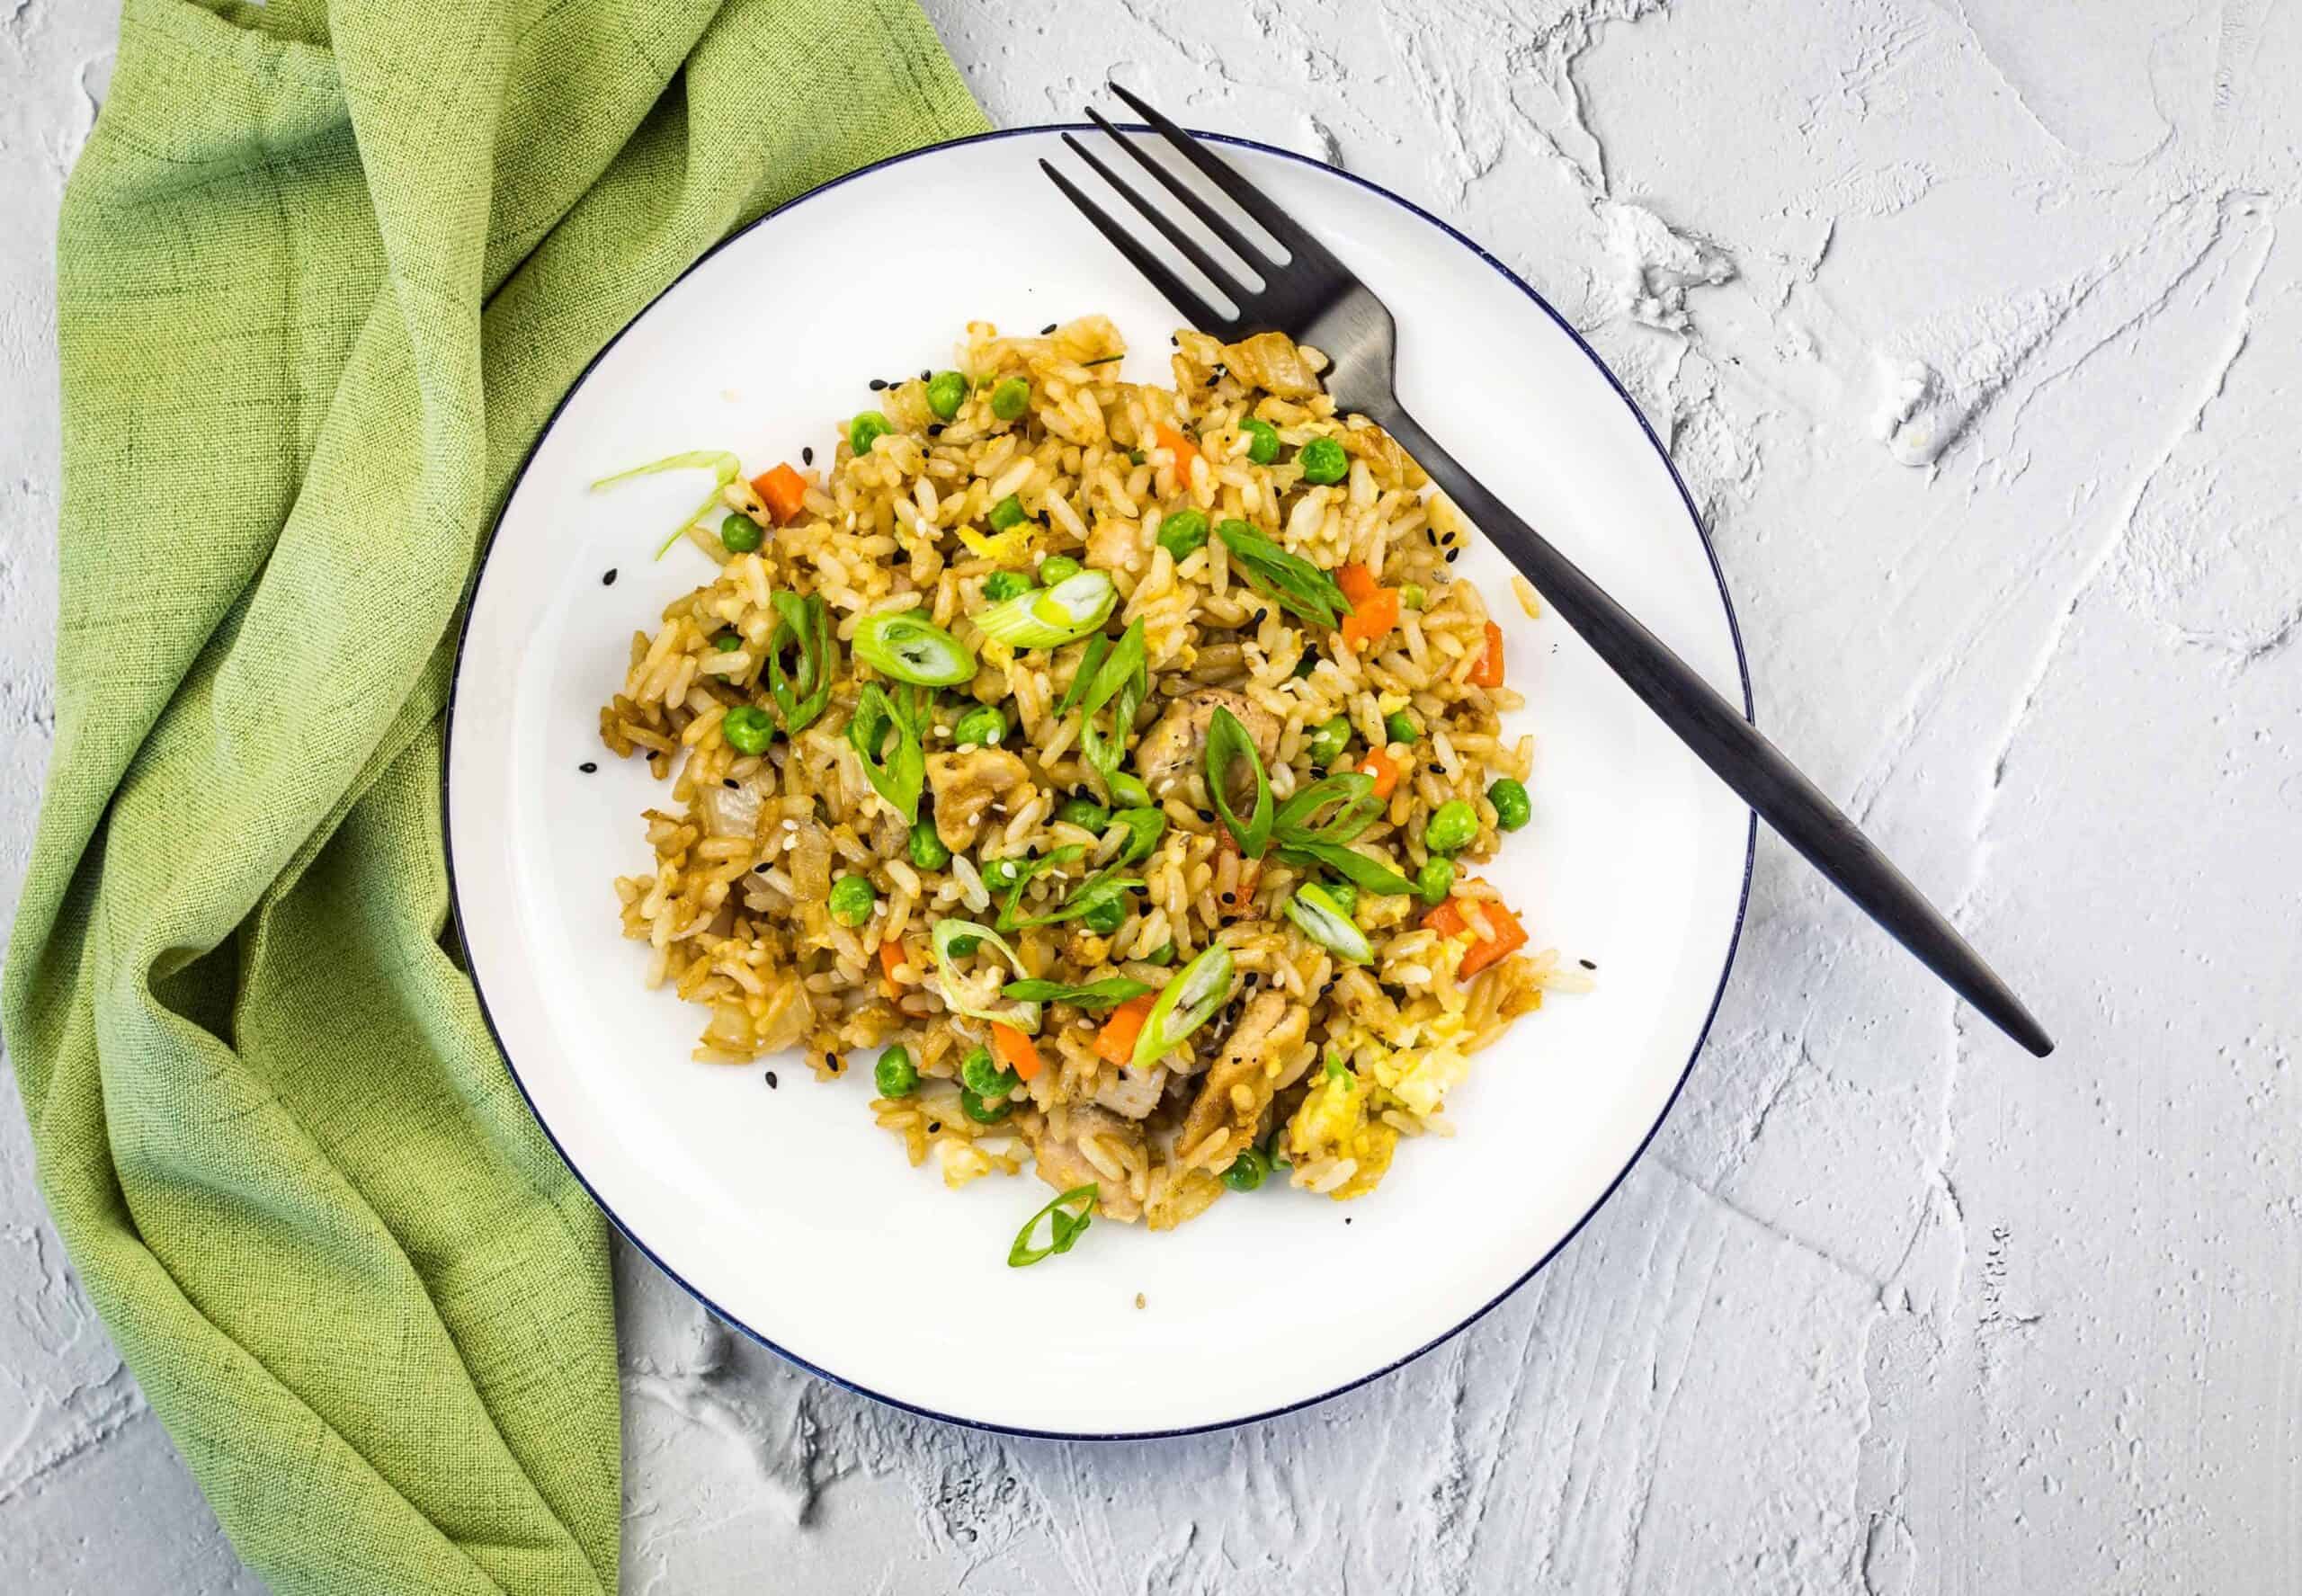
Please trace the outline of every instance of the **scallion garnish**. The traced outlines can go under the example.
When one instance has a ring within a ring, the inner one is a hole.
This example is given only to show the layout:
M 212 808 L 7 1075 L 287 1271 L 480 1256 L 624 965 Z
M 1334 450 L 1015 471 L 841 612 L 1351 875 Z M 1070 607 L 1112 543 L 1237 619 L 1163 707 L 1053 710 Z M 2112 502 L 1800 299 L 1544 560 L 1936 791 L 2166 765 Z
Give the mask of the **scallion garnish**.
M 1011 999 L 1044 1003 L 1065 1003 L 1084 1009 L 1108 1008 L 1157 989 L 1151 985 L 1129 978 L 1113 976 L 1082 985 L 1068 985 L 1039 978 L 1008 983 L 1002 994 Z
M 917 822 L 925 770 L 921 729 L 924 718 L 923 706 L 916 702 L 900 709 L 876 682 L 864 686 L 846 732 L 873 789 L 900 814 L 907 825 Z M 895 738 L 892 747 L 887 745 L 890 734 Z
M 1301 868 L 1323 867 L 1347 880 L 1364 892 L 1380 896 L 1410 896 L 1418 891 L 1414 883 L 1379 861 L 1342 844 L 1313 841 L 1298 841 L 1280 845 L 1276 855 L 1281 861 Z
M 1004 1005 L 994 1005 L 990 999 L 999 982 L 979 983 L 980 992 L 958 970 L 956 958 L 967 956 L 958 945 L 965 941 L 970 953 L 986 942 L 995 948 L 1019 978 L 1028 973 L 1013 947 L 989 927 L 959 919 L 937 920 L 931 931 L 931 950 L 935 964 L 938 990 L 947 1007 L 955 1012 L 979 1019 L 1005 1022 L 1027 1033 L 1036 1034 L 1041 1017 L 1038 1003 L 1014 999 Z
M 589 485 L 593 492 L 636 477 L 674 470 L 692 468 L 712 470 L 716 479 L 713 492 L 686 517 L 656 550 L 655 557 L 660 558 L 699 519 L 722 503 L 721 492 L 741 474 L 738 457 L 730 451 L 698 450 L 677 454 L 599 479 Z
M 1232 950 L 1220 942 L 1210 945 L 1184 967 L 1164 987 L 1145 1021 L 1131 1055 L 1132 1067 L 1145 1069 L 1158 1061 L 1211 1018 L 1229 994 L 1234 970 Z
M 1220 818 L 1247 858 L 1260 859 L 1270 845 L 1273 824 L 1273 803 L 1270 785 L 1252 738 L 1237 718 L 1227 708 L 1218 706 L 1210 718 L 1205 753 L 1205 781 Z M 1230 799 L 1234 774 L 1243 761 L 1252 777 L 1254 797 L 1248 817 L 1243 820 L 1235 811 Z
M 1346 912 L 1326 891 L 1314 884 L 1304 884 L 1283 905 L 1283 912 L 1309 939 L 1343 960 L 1358 965 L 1372 962 L 1371 945 Z
M 795 736 L 828 708 L 836 663 L 836 638 L 825 601 L 820 596 L 778 592 L 770 596 L 780 620 L 766 647 L 766 665 L 771 696 L 777 706 L 786 734 Z M 797 649 L 798 660 L 788 675 L 782 659 L 785 648 Z
M 1090 1226 L 1099 1193 L 1099 1183 L 1089 1183 L 1065 1191 L 1032 1215 L 1022 1227 L 1011 1247 L 1008 1263 L 1011 1268 L 1027 1267 L 1049 1257 L 1068 1252 Z M 1048 1242 L 1044 1245 L 1034 1244 L 1033 1237 L 1042 1219 L 1048 1221 Z
M 1219 522 L 1214 530 L 1249 585 L 1296 616 L 1335 629 L 1353 606 L 1330 575 L 1314 564 L 1287 551 L 1255 531 L 1248 522 L 1234 519 Z
M 1137 712 L 1149 690 L 1144 624 L 1140 619 L 1131 624 L 1103 657 L 1080 701 L 1082 715 L 1080 743 L 1082 758 L 1098 773 L 1113 804 L 1138 807 L 1149 805 L 1149 795 L 1139 780 L 1120 769 Z M 1097 727 L 1097 715 L 1109 704 L 1113 709 L 1109 736 Z
M 1048 588 L 1024 593 L 978 612 L 973 620 L 986 636 L 1022 648 L 1048 648 L 1075 641 L 1101 627 L 1116 602 L 1117 591 L 1107 574 L 1085 569 Z
M 1382 800 L 1375 795 L 1373 777 L 1352 771 L 1326 776 L 1300 789 L 1278 809 L 1272 830 L 1273 841 L 1281 847 L 1307 841 L 1339 844 L 1353 842 L 1382 811 Z M 1317 816 L 1332 806 L 1335 811 L 1322 823 Z
M 910 613 L 880 614 L 867 617 L 857 628 L 852 645 L 855 654 L 876 670 L 900 682 L 921 686 L 951 686 L 968 681 L 977 672 L 974 654 L 948 632 Z

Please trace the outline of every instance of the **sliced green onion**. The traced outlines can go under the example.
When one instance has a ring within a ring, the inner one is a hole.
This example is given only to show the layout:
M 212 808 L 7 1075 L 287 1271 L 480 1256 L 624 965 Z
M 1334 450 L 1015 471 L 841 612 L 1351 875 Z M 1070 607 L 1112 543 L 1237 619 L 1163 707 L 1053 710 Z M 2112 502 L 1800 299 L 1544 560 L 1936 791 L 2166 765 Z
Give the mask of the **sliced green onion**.
M 1008 1263 L 1011 1268 L 1025 1267 L 1069 1251 L 1090 1226 L 1099 1194 L 1099 1183 L 1090 1183 L 1065 1191 L 1031 1217 L 1018 1233 L 1011 1247 Z M 1048 1222 L 1048 1241 L 1042 1246 L 1032 1240 L 1042 1218 Z
M 1352 611 L 1352 604 L 1328 572 L 1284 549 L 1255 531 L 1248 522 L 1234 519 L 1219 522 L 1214 530 L 1249 585 L 1296 616 L 1332 628 L 1339 627 L 1342 618 Z
M 674 470 L 692 468 L 712 470 L 716 479 L 713 491 L 673 532 L 656 551 L 655 557 L 661 558 L 691 526 L 721 502 L 721 492 L 736 479 L 741 470 L 738 457 L 730 451 L 698 450 L 674 455 L 593 481 L 589 487 L 593 492 L 636 477 Z
M 1109 576 L 1101 571 L 1082 571 L 1044 590 L 1023 593 L 983 611 L 973 619 L 984 634 L 1019 648 L 1048 648 L 1075 641 L 1101 627 L 1116 602 L 1117 593 Z
M 1019 920 L 1016 914 L 1025 887 L 1039 874 L 1071 864 L 1084 856 L 1087 849 L 1082 844 L 1067 844 L 1057 847 L 1042 856 L 995 860 L 984 863 L 980 872 L 987 887 L 1004 896 L 997 923 L 999 931 L 1011 931 L 1021 925 L 1041 922 Z
M 1129 828 L 1129 836 L 1116 862 L 1126 865 L 1137 864 L 1148 858 L 1157 846 L 1168 825 L 1164 812 L 1157 807 L 1139 807 L 1118 810 L 1112 815 L 1113 821 Z
M 1340 904 L 1316 884 L 1304 884 L 1283 905 L 1283 913 L 1312 941 L 1345 961 L 1356 964 L 1371 963 L 1373 956 L 1370 942 Z
M 883 690 L 876 682 L 863 687 L 846 734 L 873 789 L 900 814 L 907 825 L 917 823 L 925 769 L 919 724 L 923 716 L 900 712 Z M 889 734 L 895 737 L 894 746 L 882 753 Z
M 1141 878 L 1120 877 L 1116 864 L 1082 883 L 1059 906 L 1041 915 L 1015 918 L 1012 913 L 1018 892 L 1011 893 L 1009 904 L 1001 917 L 1003 927 L 1011 928 L 1057 923 L 1086 915 L 1103 905 L 1123 905 L 1125 892 L 1147 885 Z
M 859 625 L 852 644 L 855 654 L 877 670 L 901 682 L 923 686 L 949 686 L 966 682 L 976 674 L 977 664 L 974 654 L 949 632 L 909 615 L 883 613 L 868 617 Z
M 950 1010 L 969 1017 L 1008 1023 L 1027 1033 L 1035 1034 L 1041 1021 L 1039 1003 L 1019 1000 L 996 1007 L 969 989 L 954 962 L 986 942 L 996 948 L 1018 977 L 1028 973 L 1012 946 L 998 933 L 982 924 L 953 919 L 937 920 L 931 931 L 931 950 L 935 963 L 938 992 Z
M 1057 707 L 1057 716 L 1067 713 L 1088 691 L 1111 646 L 1111 638 L 1099 633 L 1089 639 L 1082 654 L 1072 681 Z
M 820 596 L 776 592 L 770 599 L 781 620 L 764 651 L 770 693 L 778 709 L 787 735 L 796 735 L 828 708 L 837 660 L 836 639 L 825 601 Z M 797 648 L 799 658 L 788 677 L 781 656 L 787 646 Z
M 1042 979 L 1034 979 L 1008 983 L 1002 994 L 1011 999 L 1044 1003 L 1066 1003 L 1085 1009 L 1107 1008 L 1156 990 L 1152 985 L 1125 977 L 1109 977 L 1075 986 Z
M 1146 1020 L 1131 1056 L 1131 1066 L 1141 1070 L 1155 1064 L 1212 1017 L 1229 994 L 1234 970 L 1232 950 L 1220 942 L 1210 945 L 1182 968 L 1163 990 Z
M 1212 713 L 1205 749 L 1205 781 L 1219 816 L 1246 857 L 1260 859 L 1269 847 L 1273 824 L 1273 805 L 1269 781 L 1249 733 L 1228 709 L 1218 706 Z M 1249 817 L 1243 821 L 1235 812 L 1230 800 L 1234 771 L 1243 760 L 1252 775 L 1254 797 Z
M 1339 844 L 1353 842 L 1382 812 L 1385 801 L 1375 794 L 1373 778 L 1362 772 L 1352 771 L 1329 775 L 1301 789 L 1279 808 L 1272 830 L 1273 842 L 1283 847 L 1307 841 Z M 1334 811 L 1323 824 L 1316 823 L 1320 812 L 1334 805 Z
M 1301 868 L 1323 867 L 1347 880 L 1361 891 L 1378 896 L 1414 896 L 1419 890 L 1414 882 L 1375 860 L 1343 845 L 1314 841 L 1297 841 L 1282 846 L 1277 853 L 1281 861 Z
M 1081 757 L 1098 773 L 1115 806 L 1147 807 L 1150 797 L 1139 780 L 1120 770 L 1138 708 L 1148 692 L 1144 623 L 1138 619 L 1108 651 L 1080 701 L 1083 713 L 1080 738 Z M 1111 735 L 1107 737 L 1097 727 L 1096 717 L 1108 702 L 1112 705 Z

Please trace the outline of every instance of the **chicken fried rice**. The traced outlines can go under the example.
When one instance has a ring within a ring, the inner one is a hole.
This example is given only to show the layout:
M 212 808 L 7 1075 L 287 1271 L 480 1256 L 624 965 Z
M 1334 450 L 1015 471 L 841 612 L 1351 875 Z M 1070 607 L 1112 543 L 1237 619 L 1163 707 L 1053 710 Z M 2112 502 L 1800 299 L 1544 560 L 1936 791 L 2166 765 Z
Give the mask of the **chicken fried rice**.
M 877 1121 L 951 1185 L 1030 1164 L 1057 1191 L 1050 1244 L 1016 1244 L 1018 1263 L 1066 1248 L 1091 1212 L 1164 1230 L 1274 1178 L 1338 1200 L 1373 1190 L 1403 1138 L 1448 1130 L 1443 1106 L 1476 1053 L 1552 992 L 1586 986 L 1470 870 L 1529 817 L 1530 738 L 1505 739 L 1504 645 L 1477 585 L 1454 575 L 1472 531 L 1391 437 L 1322 392 L 1322 355 L 1269 332 L 1227 346 L 1191 330 L 1173 338 L 1172 388 L 1120 380 L 1119 330 L 1093 316 L 1023 338 L 970 325 L 955 368 L 881 383 L 820 469 L 811 451 L 745 481 L 735 456 L 695 453 L 639 469 L 713 469 L 721 488 L 679 532 L 720 567 L 632 640 L 627 676 L 600 716 L 603 742 L 670 783 L 645 820 L 654 869 L 615 881 L 625 934 L 649 946 L 647 976 L 709 1011 L 696 1059 L 734 1065 L 800 1047 L 820 1079 L 870 1073 Z

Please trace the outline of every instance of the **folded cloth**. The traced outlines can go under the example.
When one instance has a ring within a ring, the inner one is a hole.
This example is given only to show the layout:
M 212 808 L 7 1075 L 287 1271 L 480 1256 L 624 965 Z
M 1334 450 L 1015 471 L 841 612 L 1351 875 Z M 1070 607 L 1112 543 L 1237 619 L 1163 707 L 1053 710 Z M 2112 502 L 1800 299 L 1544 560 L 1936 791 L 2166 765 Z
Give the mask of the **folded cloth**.
M 67 188 L 58 246 L 64 468 L 57 736 L 45 807 L 10 950 L 0 1011 L 49 1203 L 85 1286 L 242 1556 L 281 1592 L 613 1592 L 620 1513 L 618 1386 L 604 1225 L 535 1127 L 490 1044 L 450 929 L 441 832 L 442 718 L 456 619 L 477 550 L 511 476 L 559 397 L 608 338 L 713 241 L 775 203 L 870 160 L 984 124 L 913 0 L 275 0 L 267 7 L 128 0 L 110 97 Z

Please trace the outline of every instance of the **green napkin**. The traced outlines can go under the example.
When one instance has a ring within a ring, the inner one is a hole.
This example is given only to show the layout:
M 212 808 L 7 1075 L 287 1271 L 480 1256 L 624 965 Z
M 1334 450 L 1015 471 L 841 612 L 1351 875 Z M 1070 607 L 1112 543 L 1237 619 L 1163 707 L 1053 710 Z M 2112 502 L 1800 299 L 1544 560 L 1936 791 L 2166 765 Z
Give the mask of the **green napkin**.
M 49 1200 L 85 1287 L 241 1553 L 280 1592 L 611 1592 L 617 1587 L 620 1435 L 605 1226 L 540 1135 L 490 1044 L 450 931 L 439 814 L 442 710 L 454 621 L 477 545 L 523 452 L 587 359 L 659 290 L 731 226 L 859 164 L 984 124 L 912 0 L 277 0 L 263 8 L 128 0 L 112 94 L 67 190 L 58 245 L 65 471 L 57 748 L 0 1007 Z

